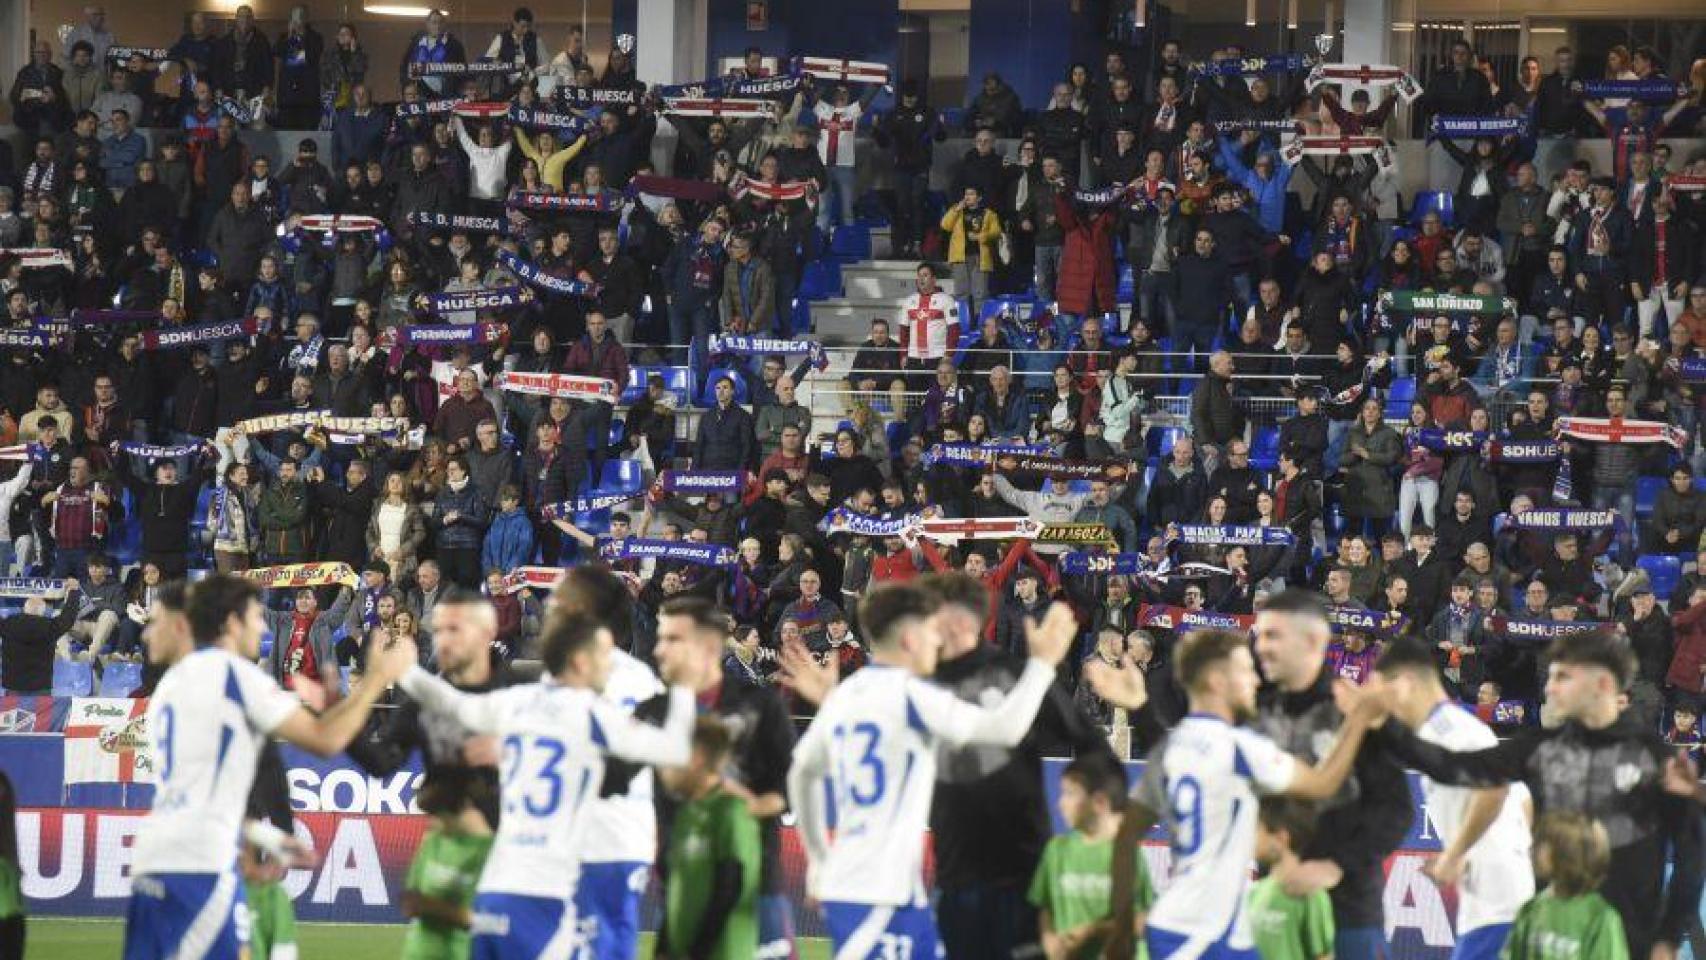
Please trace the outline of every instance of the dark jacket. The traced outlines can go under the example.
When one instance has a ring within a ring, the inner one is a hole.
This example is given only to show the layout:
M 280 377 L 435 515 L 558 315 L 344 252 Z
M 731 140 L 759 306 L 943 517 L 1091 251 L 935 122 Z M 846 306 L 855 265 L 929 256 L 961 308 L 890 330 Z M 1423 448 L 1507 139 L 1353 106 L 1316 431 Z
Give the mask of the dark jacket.
M 73 590 L 62 600 L 59 612 L 51 617 L 16 613 L 0 619 L 0 685 L 11 693 L 49 691 L 53 685 L 52 667 L 58 638 L 69 630 L 76 621 L 81 601 L 80 595 Z
M 758 446 L 752 414 L 733 402 L 727 408 L 713 407 L 701 416 L 695 444 L 694 466 L 702 470 L 724 470 L 753 469 L 758 463 Z
M 1204 444 L 1223 446 L 1232 439 L 1242 437 L 1246 426 L 1245 414 L 1234 402 L 1232 382 L 1210 373 L 1200 379 L 1191 396 L 1191 423 L 1193 435 L 1199 445 Z
M 351 491 L 346 484 L 323 481 L 312 484 L 309 491 L 312 503 L 321 509 L 323 517 L 323 533 L 319 538 L 318 556 L 324 560 L 345 562 L 358 571 L 367 559 L 366 531 L 376 497 L 375 482 L 370 478 Z
M 483 544 L 485 530 L 489 521 L 489 508 L 480 495 L 477 485 L 470 479 L 460 492 L 454 490 L 447 484 L 439 491 L 429 523 L 435 534 L 435 545 L 445 549 L 479 549 Z M 445 518 L 452 510 L 458 514 L 454 521 L 446 523 Z
M 223 279 L 233 284 L 246 285 L 254 279 L 262 253 L 273 238 L 273 232 L 264 213 L 258 206 L 251 204 L 242 212 L 228 202 L 214 217 L 207 236 L 207 247 L 217 259 Z

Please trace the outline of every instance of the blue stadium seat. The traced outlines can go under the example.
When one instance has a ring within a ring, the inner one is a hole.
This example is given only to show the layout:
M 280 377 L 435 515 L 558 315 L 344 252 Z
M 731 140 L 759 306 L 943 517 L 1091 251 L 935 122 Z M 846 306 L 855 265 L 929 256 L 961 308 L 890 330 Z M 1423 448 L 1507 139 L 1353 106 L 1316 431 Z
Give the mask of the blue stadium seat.
M 128 698 L 142 683 L 142 669 L 139 663 L 127 661 L 114 660 L 104 668 L 99 687 L 101 697 Z
M 1390 418 L 1408 418 L 1410 406 L 1416 396 L 1416 380 L 1412 377 L 1393 380 L 1389 391 L 1386 407 L 1386 416 Z
M 897 455 L 900 448 L 904 446 L 911 437 L 911 430 L 909 424 L 903 420 L 897 420 L 886 424 L 885 431 L 888 445 L 891 455 Z
M 1342 506 L 1338 499 L 1327 505 L 1324 517 L 1324 526 L 1326 534 L 1330 538 L 1339 537 L 1345 530 L 1345 521 Z
M 1661 600 L 1668 602 L 1680 582 L 1682 570 L 1682 558 L 1670 555 L 1643 555 L 1637 558 L 1637 565 L 1648 573 L 1654 594 Z
M 1279 454 L 1279 429 L 1275 427 L 1257 428 L 1251 447 L 1250 465 L 1257 470 L 1272 470 L 1276 468 Z
M 597 510 L 576 512 L 573 519 L 574 525 L 583 531 L 596 536 L 608 532 L 612 510 L 607 508 Z
M 1638 517 L 1645 518 L 1653 512 L 1657 498 L 1668 482 L 1664 477 L 1636 477 L 1634 496 L 1635 511 Z
M 643 466 L 637 461 L 620 459 L 611 459 L 604 462 L 598 487 L 601 492 L 625 491 L 637 494 L 644 488 Z
M 83 697 L 92 696 L 94 689 L 94 679 L 92 667 L 89 663 L 77 662 L 55 658 L 52 671 L 52 695 L 64 697 Z
M 619 399 L 622 405 L 631 405 L 639 401 L 646 393 L 648 376 L 654 373 L 663 374 L 669 368 L 648 366 L 630 366 L 628 382 L 624 385 Z
M 831 253 L 836 257 L 848 260 L 863 260 L 871 258 L 872 247 L 869 228 L 862 224 L 843 224 L 835 229 L 831 242 Z
M 626 427 L 625 420 L 620 418 L 611 420 L 608 442 L 612 445 L 621 445 L 626 437 Z
M 840 264 L 832 259 L 821 259 L 807 263 L 802 273 L 797 295 L 804 300 L 819 300 L 839 296 L 843 288 Z
M 1179 437 L 1187 432 L 1183 428 L 1173 427 L 1152 427 L 1148 432 L 1146 439 L 1149 456 L 1153 458 L 1163 458 L 1167 456 Z
M 1447 229 L 1455 226 L 1453 195 L 1451 191 L 1440 190 L 1419 193 L 1415 196 L 1410 219 L 1411 224 L 1419 228 L 1425 216 L 1431 212 L 1438 213 L 1442 223 Z

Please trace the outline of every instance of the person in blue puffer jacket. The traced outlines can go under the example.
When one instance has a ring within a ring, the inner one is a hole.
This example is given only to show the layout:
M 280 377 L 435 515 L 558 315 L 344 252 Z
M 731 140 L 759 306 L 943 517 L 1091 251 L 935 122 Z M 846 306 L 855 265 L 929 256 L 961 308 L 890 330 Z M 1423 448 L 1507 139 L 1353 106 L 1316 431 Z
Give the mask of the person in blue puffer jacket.
M 503 484 L 498 493 L 500 509 L 486 533 L 481 557 L 483 570 L 487 572 L 497 570 L 506 574 L 533 561 L 535 552 L 535 541 L 532 523 L 522 506 L 521 491 L 513 484 Z
M 446 580 L 469 589 L 477 589 L 481 580 L 480 560 L 484 534 L 489 522 L 489 509 L 471 478 L 465 461 L 458 457 L 447 461 L 445 486 L 438 493 L 430 522 L 434 535 L 436 558 L 443 576 Z
M 1247 190 L 1252 196 L 1257 220 L 1267 232 L 1277 234 L 1283 232 L 1287 189 L 1294 167 L 1279 161 L 1275 151 L 1263 150 L 1256 155 L 1253 166 L 1248 166 L 1242 161 L 1241 148 L 1229 137 L 1223 135 L 1220 139 L 1220 158 L 1227 172 L 1227 179 Z M 1246 143 L 1255 138 L 1256 131 L 1247 131 L 1244 135 Z

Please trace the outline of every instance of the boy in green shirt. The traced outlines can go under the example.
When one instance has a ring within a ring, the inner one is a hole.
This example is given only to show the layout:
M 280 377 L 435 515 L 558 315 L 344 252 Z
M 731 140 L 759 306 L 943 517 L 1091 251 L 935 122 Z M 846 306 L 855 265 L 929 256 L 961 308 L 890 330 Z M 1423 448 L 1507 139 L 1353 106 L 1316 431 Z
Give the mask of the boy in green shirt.
M 493 842 L 492 830 L 481 810 L 483 797 L 492 787 L 479 777 L 455 779 L 440 778 L 426 783 L 417 799 L 422 810 L 435 818 L 435 824 L 424 837 L 407 874 L 401 902 L 402 913 L 413 918 L 402 951 L 402 960 L 467 960 L 470 950 L 471 907 L 477 883 Z
M 1072 831 L 1049 840 L 1029 889 L 1029 901 L 1038 908 L 1041 941 L 1047 960 L 1085 960 L 1101 956 L 1112 913 L 1109 902 L 1114 839 L 1119 828 L 1127 794 L 1123 769 L 1102 757 L 1086 756 L 1074 760 L 1063 770 L 1058 801 L 1059 810 Z M 1141 849 L 1135 851 L 1137 874 L 1135 902 L 1139 923 L 1155 898 Z M 1147 960 L 1146 948 L 1140 943 L 1137 953 L 1138 960 Z
M 1609 842 L 1605 828 L 1596 820 L 1576 812 L 1551 812 L 1542 817 L 1536 828 L 1533 852 L 1536 875 L 1550 884 L 1520 909 L 1501 953 L 1502 960 L 1630 960 L 1621 917 L 1598 892 L 1610 863 Z
M 1295 897 L 1284 891 L 1281 877 L 1299 862 L 1295 850 L 1308 844 L 1314 831 L 1308 808 L 1296 802 L 1275 798 L 1262 800 L 1256 842 L 1256 859 L 1266 875 L 1251 888 L 1247 903 L 1249 925 L 1261 960 L 1331 960 L 1334 952 L 1335 927 L 1329 895 L 1321 889 L 1305 897 Z
M 655 955 L 660 960 L 752 960 L 758 945 L 757 894 L 760 876 L 761 847 L 758 826 L 745 799 L 726 790 L 721 773 L 732 746 L 732 735 L 717 717 L 704 716 L 695 725 L 691 759 L 686 767 L 661 770 L 658 775 L 665 788 L 683 801 L 673 821 L 667 858 L 664 919 Z

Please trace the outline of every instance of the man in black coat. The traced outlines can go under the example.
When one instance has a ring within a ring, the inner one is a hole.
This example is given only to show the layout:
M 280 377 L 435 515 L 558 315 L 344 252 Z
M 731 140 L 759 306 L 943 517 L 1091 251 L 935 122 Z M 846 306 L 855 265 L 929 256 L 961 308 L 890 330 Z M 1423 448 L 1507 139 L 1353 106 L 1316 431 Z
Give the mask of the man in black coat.
M 1392 565 L 1392 575 L 1404 578 L 1408 584 L 1411 609 L 1430 613 L 1441 608 L 1447 599 L 1452 570 L 1446 560 L 1436 550 L 1436 538 L 1434 530 L 1425 524 L 1417 524 L 1412 529 L 1410 537 L 1410 550 Z
M 46 615 L 47 605 L 44 599 L 37 597 L 25 601 L 23 612 L 0 619 L 0 684 L 13 696 L 46 696 L 51 694 L 53 685 L 52 666 L 58 639 L 76 623 L 81 604 L 79 580 L 72 578 L 65 581 L 66 593 L 58 613 L 51 617 Z
M 1003 195 L 1003 187 L 1007 178 L 1005 168 L 1007 161 L 996 149 L 996 136 L 993 131 L 986 129 L 977 132 L 973 140 L 974 148 L 965 154 L 955 178 L 953 191 L 957 196 L 967 188 L 977 188 L 981 197 L 998 197 Z
M 316 467 L 310 473 L 309 495 L 311 504 L 321 510 L 321 534 L 316 538 L 319 548 L 316 555 L 322 560 L 347 563 L 352 569 L 361 569 L 367 558 L 366 530 L 377 493 L 367 461 L 355 459 L 346 466 L 344 483 L 340 485 L 329 480 L 323 467 Z
M 152 563 L 159 567 L 165 580 L 183 578 L 188 568 L 186 547 L 189 524 L 198 499 L 201 479 L 198 475 L 189 482 L 179 482 L 177 463 L 169 459 L 163 459 L 154 466 L 154 484 L 138 481 L 132 473 L 127 473 L 136 505 L 135 513 L 141 524 L 141 541 L 144 563 Z

